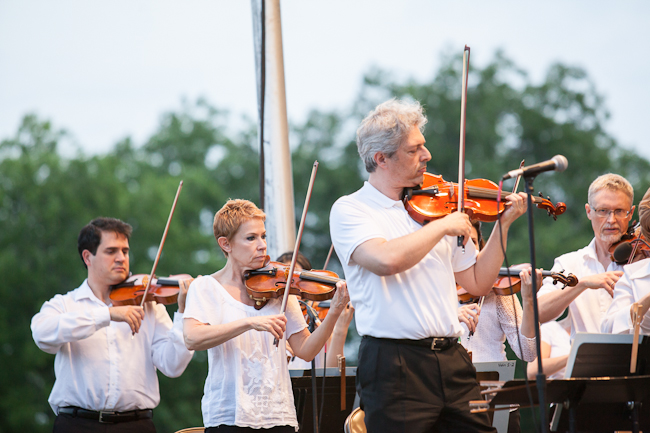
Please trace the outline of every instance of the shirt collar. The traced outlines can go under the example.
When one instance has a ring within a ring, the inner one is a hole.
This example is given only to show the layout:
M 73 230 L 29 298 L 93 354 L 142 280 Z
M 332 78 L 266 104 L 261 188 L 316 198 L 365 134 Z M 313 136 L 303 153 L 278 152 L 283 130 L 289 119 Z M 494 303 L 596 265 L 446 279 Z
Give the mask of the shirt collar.
M 367 181 L 365 181 L 362 190 L 369 200 L 386 209 L 396 206 L 404 208 L 402 201 L 395 201 L 388 197 L 377 189 Z
M 598 258 L 595 247 L 595 236 L 585 249 L 584 247 L 584 255 L 583 257 L 587 258 L 591 258 L 597 261 L 598 261 Z
M 88 299 L 96 301 L 101 302 L 95 295 L 89 285 L 86 278 L 83 283 L 74 291 L 73 296 L 75 301 L 78 301 L 82 299 Z

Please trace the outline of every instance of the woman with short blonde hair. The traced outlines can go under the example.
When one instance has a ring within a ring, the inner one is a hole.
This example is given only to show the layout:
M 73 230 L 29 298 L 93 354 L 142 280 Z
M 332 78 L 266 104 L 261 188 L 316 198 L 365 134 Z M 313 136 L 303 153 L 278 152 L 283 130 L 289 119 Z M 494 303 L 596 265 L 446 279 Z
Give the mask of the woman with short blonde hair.
M 248 200 L 229 200 L 215 215 L 213 227 L 216 240 L 227 259 L 226 266 L 212 274 L 195 279 L 189 289 L 184 318 L 184 337 L 188 348 L 208 351 L 209 368 L 202 401 L 203 418 L 207 433 L 255 431 L 292 432 L 298 430 L 298 426 L 285 353 L 287 338 L 296 356 L 309 361 L 319 352 L 330 335 L 338 318 L 349 301 L 345 282 L 339 282 L 327 317 L 312 335 L 309 331 L 295 295 L 289 297 L 284 315 L 281 311 L 282 298 L 271 298 L 263 308 L 256 309 L 254 302 L 247 293 L 243 277 L 245 271 L 263 267 L 266 263 L 266 247 L 265 214 Z M 274 339 L 279 339 L 279 347 L 274 346 Z

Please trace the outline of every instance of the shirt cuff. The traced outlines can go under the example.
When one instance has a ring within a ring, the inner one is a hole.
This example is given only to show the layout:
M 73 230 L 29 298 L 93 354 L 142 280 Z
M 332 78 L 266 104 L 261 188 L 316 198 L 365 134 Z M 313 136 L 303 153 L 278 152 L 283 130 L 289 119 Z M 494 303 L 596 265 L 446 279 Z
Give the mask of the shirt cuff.
M 521 337 L 523 342 L 535 344 L 536 342 L 536 337 L 534 336 L 532 337 L 528 337 L 522 334 L 520 334 L 520 338 Z
M 183 327 L 184 313 L 176 312 L 174 314 L 173 322 L 173 326 L 181 329 L 182 331 Z

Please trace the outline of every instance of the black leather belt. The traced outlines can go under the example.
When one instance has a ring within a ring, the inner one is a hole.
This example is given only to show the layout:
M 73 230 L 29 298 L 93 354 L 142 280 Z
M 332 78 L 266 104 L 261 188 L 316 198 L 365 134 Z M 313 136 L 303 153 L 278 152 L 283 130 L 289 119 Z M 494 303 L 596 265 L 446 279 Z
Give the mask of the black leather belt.
M 447 350 L 458 343 L 458 337 L 431 337 L 418 340 L 402 339 L 377 338 L 368 336 L 364 336 L 363 338 L 370 338 L 393 343 L 427 347 L 435 351 Z
M 92 419 L 102 423 L 117 423 L 135 421 L 141 419 L 151 419 L 153 416 L 153 412 L 151 409 L 120 412 L 110 411 L 96 411 L 88 410 L 76 407 L 60 407 L 58 410 L 58 414 L 64 414 L 86 419 Z

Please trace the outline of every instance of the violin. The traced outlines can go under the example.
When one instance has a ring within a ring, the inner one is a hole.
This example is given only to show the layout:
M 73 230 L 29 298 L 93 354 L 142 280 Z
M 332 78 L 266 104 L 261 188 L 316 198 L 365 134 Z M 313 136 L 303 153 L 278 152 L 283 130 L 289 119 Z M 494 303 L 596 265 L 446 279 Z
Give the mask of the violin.
M 424 224 L 447 215 L 458 210 L 457 198 L 459 193 L 458 184 L 444 181 L 442 176 L 425 172 L 422 185 L 414 188 L 406 188 L 404 192 L 403 201 L 409 216 L 420 224 Z M 474 179 L 464 181 L 463 193 L 466 198 L 464 202 L 465 210 L 471 218 L 484 222 L 494 222 L 505 209 L 506 203 L 501 201 L 497 209 L 498 185 L 488 179 Z M 538 208 L 545 209 L 549 215 L 555 219 L 566 211 L 566 203 L 560 202 L 554 205 L 548 198 L 532 196 L 532 201 Z
M 521 288 L 521 278 L 519 277 L 519 273 L 522 267 L 531 266 L 527 264 L 507 268 L 500 268 L 498 276 L 499 275 L 492 288 L 495 294 L 503 296 L 511 295 L 520 292 Z M 572 287 L 577 285 L 579 281 L 575 275 L 571 274 L 565 275 L 560 272 L 542 271 L 542 277 L 551 277 L 553 280 L 553 284 L 561 283 L 564 287 L 568 286 Z
M 243 276 L 248 296 L 255 302 L 254 309 L 261 309 L 270 299 L 284 296 L 288 278 L 290 266 L 277 262 L 269 261 L 271 257 L 267 256 L 264 267 L 254 270 L 246 270 Z M 335 272 L 324 270 L 313 270 L 309 271 L 294 271 L 291 280 L 289 294 L 313 301 L 324 301 L 333 298 L 336 291 L 336 283 L 341 280 Z
M 506 296 L 518 293 L 521 289 L 521 280 L 519 273 L 522 267 L 531 266 L 526 264 L 506 268 L 502 267 L 499 271 L 498 277 L 493 285 L 492 289 L 495 294 L 501 296 Z M 572 287 L 578 284 L 579 280 L 574 274 L 565 275 L 562 273 L 547 271 L 542 271 L 542 277 L 551 277 L 553 280 L 553 284 L 562 283 L 563 287 L 570 286 Z M 481 297 L 467 293 L 458 294 L 459 303 L 463 304 L 474 303 L 478 303 Z M 457 283 L 457 292 L 462 288 Z
M 130 276 L 123 282 L 109 287 L 111 291 L 109 296 L 114 306 L 133 305 L 142 305 L 143 299 L 149 276 L 145 274 L 136 274 Z M 179 274 L 170 276 L 166 278 L 158 278 L 154 277 L 147 292 L 144 302 L 156 302 L 165 305 L 171 305 L 177 303 L 178 294 L 180 290 L 180 280 L 192 279 L 192 276 L 185 274 Z
M 650 257 L 650 246 L 641 231 L 640 224 L 636 224 L 632 223 L 625 234 L 621 238 L 621 240 L 613 244 L 609 250 L 611 260 L 615 262 L 619 265 L 623 265 L 633 263 L 646 258 Z
M 473 295 L 467 292 L 462 293 L 458 293 L 457 294 L 459 303 L 462 304 L 478 303 L 481 297 L 482 296 L 479 296 Z M 456 287 L 457 291 L 458 292 L 463 288 L 458 284 L 456 283 Z

